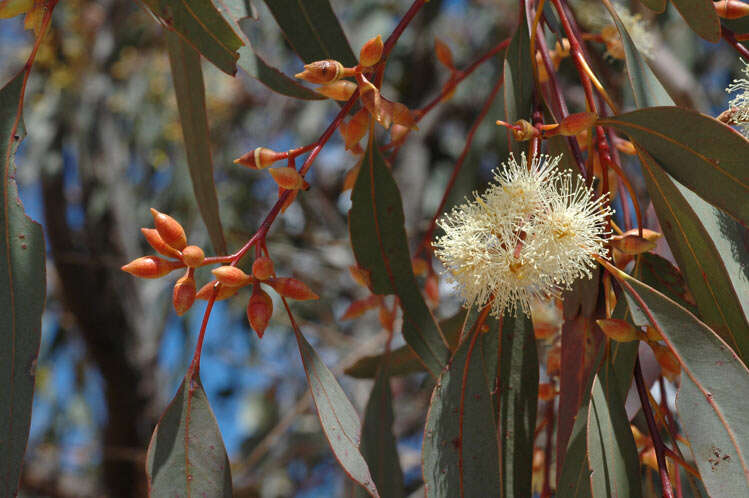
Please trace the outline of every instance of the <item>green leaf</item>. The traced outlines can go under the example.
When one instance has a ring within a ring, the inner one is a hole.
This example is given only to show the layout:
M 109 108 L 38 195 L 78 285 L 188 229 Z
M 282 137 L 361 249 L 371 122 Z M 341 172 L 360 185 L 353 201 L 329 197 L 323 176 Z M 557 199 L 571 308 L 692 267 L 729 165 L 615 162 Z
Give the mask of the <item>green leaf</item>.
M 623 273 L 622 278 L 630 284 L 626 296 L 635 321 L 638 325 L 651 324 L 660 332 L 668 346 L 682 364 L 681 385 L 677 400 L 680 419 L 705 486 L 711 496 L 747 496 L 749 492 L 749 418 L 747 414 L 747 401 L 749 397 L 749 371 L 727 344 L 708 327 L 685 309 L 654 289 Z
M 558 498 L 587 498 L 592 496 L 590 476 L 591 472 L 587 460 L 587 414 L 588 408 L 587 403 L 578 410 L 575 417 L 573 426 L 565 454 L 564 464 L 558 473 L 557 494 Z
M 22 94 L 24 72 L 21 72 L 0 90 L 0 139 L 2 143 L 2 179 L 0 189 L 3 205 L 0 211 L 0 228 L 3 239 L 0 243 L 0 386 L 0 488 L 0 496 L 16 496 L 29 432 L 36 365 L 41 336 L 41 319 L 46 296 L 45 245 L 41 226 L 27 217 L 19 197 L 15 177 L 14 154 L 24 133 L 19 104 Z
M 614 127 L 622 131 L 657 160 L 660 166 L 681 184 L 691 189 L 707 201 L 734 216 L 746 226 L 749 222 L 749 171 L 746 167 L 745 157 L 749 156 L 749 141 L 732 128 L 710 117 L 692 110 L 676 107 L 651 107 L 598 120 L 601 125 Z
M 671 250 L 695 300 L 702 319 L 736 350 L 745 363 L 749 360 L 749 324 L 746 317 L 746 311 L 749 305 L 749 263 L 744 244 L 746 229 L 717 209 L 712 207 L 691 191 L 677 183 L 663 171 L 656 161 L 645 154 L 640 157 L 649 194 Z M 672 101 L 658 80 L 634 47 L 623 26 L 617 21 L 624 45 L 627 65 L 636 105 L 640 107 L 674 105 Z
M 440 378 L 433 392 L 425 428 L 422 452 L 422 467 L 427 498 L 477 497 L 486 495 L 489 490 L 497 490 L 501 487 L 496 421 L 490 386 L 494 383 L 496 364 L 486 364 L 485 359 L 492 354 L 496 358 L 496 351 L 482 351 L 481 332 L 475 329 L 461 344 Z
M 635 274 L 636 278 L 646 284 L 654 288 L 687 309 L 692 313 L 696 313 L 696 308 L 691 304 L 686 301 L 688 293 L 684 279 L 678 269 L 667 260 L 653 253 L 644 253 L 639 256 Z
M 167 31 L 167 43 L 172 74 L 179 112 L 188 165 L 196 201 L 212 242 L 214 250 L 217 254 L 226 254 L 227 250 L 220 218 L 218 200 L 214 181 L 210 137 L 205 101 L 205 91 L 200 56 L 192 47 L 177 35 Z
M 322 428 L 336 459 L 350 478 L 364 487 L 370 495 L 376 498 L 380 496 L 371 475 L 367 464 L 360 450 L 361 424 L 357 413 L 333 374 L 322 361 L 314 349 L 294 324 L 294 329 L 300 353 L 310 389 Z
M 242 21 L 250 17 L 254 17 L 253 8 L 244 0 L 219 0 L 218 7 L 224 17 L 239 33 L 244 44 L 239 50 L 239 59 L 237 64 L 252 77 L 276 92 L 290 97 L 309 100 L 320 100 L 324 97 L 294 80 L 266 62 L 255 50 L 242 29 Z
M 405 497 L 404 479 L 397 449 L 396 439 L 393 433 L 393 423 L 394 419 L 392 401 L 388 371 L 388 364 L 386 363 L 379 369 L 366 409 L 362 428 L 361 451 L 371 470 L 376 486 L 382 495 L 389 498 L 401 498 Z M 357 488 L 357 496 L 370 496 L 361 488 Z
M 146 466 L 149 488 L 149 497 L 187 498 L 193 496 L 232 497 L 231 468 L 217 422 L 210 406 L 198 374 L 190 368 L 179 389 L 154 430 L 148 449 L 146 460 Z
M 530 53 L 530 42 L 524 8 L 521 8 L 520 21 L 511 42 L 506 51 L 504 66 L 504 83 L 503 87 L 504 99 L 504 121 L 510 123 L 523 119 L 530 121 L 532 99 L 534 84 L 532 69 L 528 62 L 531 58 Z M 511 130 L 507 129 L 507 135 L 511 151 L 518 154 L 521 149 L 520 144 L 512 139 Z
M 720 26 L 720 20 L 717 15 L 712 0 L 672 0 L 673 4 L 693 31 L 706 40 L 715 43 L 719 42 L 721 37 Z
M 498 379 L 500 400 L 499 420 L 501 448 L 502 496 L 519 498 L 531 496 L 532 463 L 538 398 L 539 370 L 535 337 L 531 320 L 523 314 L 519 313 L 515 316 L 505 316 L 502 324 L 501 341 L 501 350 Z
M 160 20 L 165 28 L 177 32 L 189 43 L 211 62 L 227 74 L 232 75 L 236 74 L 236 63 L 239 57 L 238 50 L 243 44 L 241 40 L 210 0 L 144 0 L 144 2 Z
M 328 0 L 264 0 L 290 45 L 305 63 L 326 59 L 334 59 L 349 67 L 356 65 L 358 61 L 351 48 L 340 24 Z
M 449 349 L 435 318 L 425 303 L 413 272 L 405 229 L 401 196 L 397 185 L 377 146 L 372 139 L 361 164 L 361 168 L 351 195 L 352 205 L 349 215 L 349 225 L 352 247 L 359 266 L 369 271 L 374 294 L 397 294 L 404 315 L 403 326 L 403 337 L 434 377 L 438 377 L 449 356 Z
M 607 392 L 603 389 L 601 379 L 596 375 L 593 384 L 587 417 L 587 434 L 588 456 L 591 472 L 590 478 L 593 496 L 601 496 L 635 498 L 641 496 L 640 467 L 637 451 L 624 405 L 623 398 L 616 388 Z M 609 379 L 612 384 L 616 384 L 615 379 Z

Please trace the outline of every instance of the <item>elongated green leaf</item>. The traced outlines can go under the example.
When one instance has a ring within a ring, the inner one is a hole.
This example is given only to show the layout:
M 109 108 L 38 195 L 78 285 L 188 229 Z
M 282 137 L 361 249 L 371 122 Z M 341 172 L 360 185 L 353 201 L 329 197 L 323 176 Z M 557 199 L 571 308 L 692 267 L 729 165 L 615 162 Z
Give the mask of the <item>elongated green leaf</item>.
M 209 234 L 214 250 L 218 254 L 226 254 L 226 246 L 219 212 L 219 208 L 213 173 L 210 137 L 205 101 L 205 93 L 203 77 L 199 54 L 186 42 L 174 33 L 167 32 L 167 43 L 172 74 L 179 112 L 188 165 L 196 201 L 200 212 Z
M 405 229 L 401 197 L 396 183 L 378 148 L 372 140 L 361 163 L 361 168 L 352 193 L 352 205 L 349 215 L 349 225 L 352 247 L 359 266 L 369 271 L 373 292 L 377 294 L 395 294 L 399 297 L 404 316 L 403 325 L 403 336 L 434 378 L 438 377 L 449 356 L 449 349 L 436 320 L 424 301 L 413 273 Z
M 397 449 L 396 439 L 393 433 L 393 423 L 394 419 L 389 376 L 387 370 L 388 364 L 384 363 L 378 371 L 373 388 L 368 401 L 362 428 L 361 451 L 371 470 L 376 485 L 381 494 L 386 497 L 401 498 L 405 496 L 404 480 Z M 357 488 L 357 496 L 369 496 L 362 488 Z
M 231 469 L 219 428 L 198 375 L 190 369 L 155 429 L 148 448 L 146 466 L 149 488 L 149 496 L 171 498 L 176 497 L 187 498 L 194 496 L 232 497 Z
M 15 179 L 14 155 L 18 144 L 25 133 L 21 119 L 18 115 L 22 89 L 23 73 L 19 74 L 0 90 L 0 129 L 2 176 L 0 183 L 2 206 L 0 210 L 0 349 L 0 450 L 0 496 L 16 496 L 29 432 L 36 364 L 41 336 L 41 320 L 46 294 L 45 259 L 45 245 L 41 226 L 27 217 L 18 195 Z
M 521 12 L 519 24 L 510 44 L 507 49 L 503 68 L 504 74 L 504 83 L 503 87 L 504 99 L 504 122 L 513 123 L 521 118 L 530 121 L 532 91 L 533 87 L 533 76 L 532 69 L 528 62 L 530 58 L 530 42 L 524 8 Z M 520 144 L 512 139 L 511 131 L 507 129 L 507 135 L 510 145 L 510 150 L 515 153 L 519 153 L 521 149 Z
M 558 474 L 557 493 L 558 498 L 585 498 L 592 497 L 592 493 L 590 476 L 591 472 L 587 460 L 587 414 L 588 408 L 587 404 L 581 407 L 576 415 L 568 444 L 566 448 L 564 463 Z
M 605 392 L 597 375 L 593 384 L 587 419 L 587 434 L 588 456 L 591 472 L 590 476 L 593 496 L 632 498 L 641 497 L 641 487 L 638 455 L 621 394 L 617 392 Z
M 743 242 L 747 230 L 692 192 L 671 179 L 652 158 L 645 154 L 640 157 L 649 194 L 671 250 L 695 300 L 702 319 L 729 343 L 746 363 L 749 358 L 749 324 L 746 317 L 749 297 L 749 264 Z M 635 103 L 640 107 L 674 105 L 672 101 L 658 80 L 637 51 L 617 17 L 612 13 L 622 36 Z
M 651 323 L 658 329 L 668 346 L 682 364 L 682 383 L 677 399 L 677 406 L 681 421 L 704 484 L 711 496 L 747 496 L 749 492 L 749 413 L 746 408 L 749 397 L 749 371 L 727 344 L 708 327 L 685 309 L 652 288 L 631 277 L 622 274 L 642 301 L 637 300 L 627 288 L 627 299 L 635 321 L 639 325 Z
M 230 25 L 237 30 L 244 45 L 239 49 L 239 56 L 238 65 L 251 76 L 275 92 L 291 97 L 309 100 L 319 100 L 325 98 L 294 80 L 266 62 L 255 50 L 242 29 L 242 21 L 254 16 L 253 10 L 248 2 L 244 0 L 214 0 L 221 13 Z
M 306 63 L 324 59 L 332 59 L 337 60 L 346 66 L 353 66 L 357 64 L 357 59 L 352 50 L 337 18 L 331 7 L 329 0 L 264 0 L 289 43 L 302 60 Z
M 695 314 L 696 310 L 693 304 L 688 303 L 687 298 L 692 299 L 687 290 L 685 281 L 679 270 L 675 267 L 667 260 L 655 254 L 649 253 L 640 255 L 635 276 L 641 281 L 654 288 L 690 311 Z
M 719 207 L 735 217 L 745 225 L 749 224 L 749 170 L 746 166 L 745 157 L 749 156 L 749 141 L 732 128 L 710 117 L 691 110 L 677 107 L 650 107 L 599 120 L 600 124 L 614 127 L 622 131 L 649 153 L 671 176 L 712 204 Z
M 715 11 L 712 0 L 672 0 L 672 2 L 689 26 L 701 37 L 710 42 L 717 43 L 720 39 L 720 20 Z
M 501 487 L 496 422 L 490 387 L 496 374 L 488 369 L 497 366 L 485 364 L 485 360 L 492 352 L 481 353 L 482 343 L 479 330 L 475 330 L 461 344 L 435 387 L 427 416 L 422 451 L 422 466 L 425 484 L 426 496 L 430 498 L 444 498 L 485 496 L 489 489 L 493 493 Z
M 166 28 L 178 33 L 204 56 L 225 73 L 232 75 L 236 74 L 236 63 L 239 57 L 238 50 L 243 44 L 241 40 L 210 0 L 144 0 L 144 2 L 160 20 Z
M 510 317 L 504 317 L 501 335 L 501 350 L 498 381 L 500 397 L 500 410 L 499 417 L 500 425 L 502 488 L 501 496 L 517 498 L 531 496 L 532 492 L 531 487 L 533 446 L 538 398 L 538 362 L 535 338 L 531 321 L 526 315 Z
M 360 451 L 361 424 L 357 413 L 333 374 L 322 361 L 316 352 L 295 325 L 294 329 L 307 378 L 321 425 L 335 457 L 349 477 L 365 488 L 370 495 L 376 498 L 380 496 L 370 473 L 367 463 Z

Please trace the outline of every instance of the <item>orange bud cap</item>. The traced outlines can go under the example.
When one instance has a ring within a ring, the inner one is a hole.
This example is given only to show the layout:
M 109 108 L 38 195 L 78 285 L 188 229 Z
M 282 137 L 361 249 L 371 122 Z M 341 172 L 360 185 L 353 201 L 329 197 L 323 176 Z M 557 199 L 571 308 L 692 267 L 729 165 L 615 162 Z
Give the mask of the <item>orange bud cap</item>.
M 268 167 L 277 161 L 283 158 L 283 153 L 279 153 L 270 149 L 262 147 L 258 147 L 253 150 L 246 153 L 233 161 L 235 163 L 253 169 L 263 169 Z
M 296 169 L 292 167 L 280 167 L 271 169 L 269 171 L 276 183 L 281 187 L 288 190 L 300 190 L 304 185 L 304 181 L 302 177 Z
M 749 4 L 739 0 L 721 0 L 713 4 L 716 12 L 719 17 L 726 19 L 738 19 L 749 15 Z
M 188 267 L 193 268 L 199 267 L 203 262 L 205 258 L 204 250 L 197 246 L 191 245 L 184 248 L 182 252 L 182 257 L 183 261 Z
M 582 112 L 569 115 L 561 121 L 559 128 L 559 134 L 566 136 L 574 136 L 588 129 L 594 125 L 598 118 L 597 114 L 590 112 Z
M 643 253 L 651 250 L 655 248 L 656 244 L 655 240 L 649 240 L 633 233 L 622 235 L 612 236 L 610 240 L 611 246 L 625 254 L 634 255 Z
M 556 394 L 556 392 L 553 384 L 549 383 L 540 383 L 538 391 L 538 398 L 543 401 L 549 401 L 553 399 Z
M 343 76 L 344 68 L 342 64 L 337 60 L 322 60 L 311 63 L 304 66 L 304 71 L 295 75 L 295 78 L 301 79 L 310 83 L 319 84 L 331 83 L 338 80 Z
M 270 258 L 266 257 L 259 257 L 253 262 L 252 269 L 252 273 L 255 278 L 259 280 L 265 280 L 272 276 L 274 270 L 274 266 L 273 262 Z
M 184 266 L 183 263 L 176 261 L 169 261 L 157 256 L 145 256 L 136 259 L 121 267 L 122 270 L 131 274 L 137 277 L 153 279 L 161 277 L 176 269 Z
M 180 258 L 180 252 L 176 249 L 168 245 L 161 237 L 156 229 L 148 228 L 141 228 L 141 231 L 149 245 L 160 254 L 175 258 Z
M 249 284 L 253 281 L 252 277 L 246 274 L 245 272 L 238 268 L 233 266 L 226 265 L 213 269 L 212 272 L 218 281 L 227 286 L 232 287 L 241 287 Z
M 214 280 L 204 285 L 197 293 L 195 298 L 208 301 L 213 294 L 214 287 L 217 281 Z M 233 296 L 239 291 L 239 287 L 230 287 L 226 285 L 220 285 L 216 299 L 216 301 L 223 300 Z
M 166 244 L 180 251 L 185 248 L 187 244 L 185 231 L 184 230 L 180 223 L 170 216 L 160 212 L 155 209 L 151 208 L 151 213 L 154 219 L 155 227 L 161 237 Z
M 627 140 L 622 139 L 615 141 L 615 146 L 619 152 L 628 155 L 636 155 L 636 149 L 633 143 Z
M 256 285 L 248 303 L 246 311 L 249 322 L 252 328 L 261 339 L 273 313 L 273 305 L 271 297 L 267 293 L 260 289 L 259 285 Z
M 335 82 L 321 86 L 315 89 L 316 92 L 326 97 L 339 101 L 345 101 L 349 100 L 357 88 L 356 84 L 347 80 L 340 80 Z
M 319 296 L 312 292 L 307 285 L 296 279 L 292 278 L 272 278 L 265 281 L 277 292 L 284 297 L 296 300 L 310 300 L 319 299 Z
M 616 319 L 600 319 L 595 321 L 606 336 L 615 341 L 620 342 L 629 342 L 637 340 L 641 338 L 642 333 L 630 323 L 624 320 Z
M 359 64 L 365 67 L 371 67 L 378 63 L 382 57 L 384 45 L 381 36 L 377 34 L 377 36 L 369 40 L 365 43 L 360 51 Z
M 437 59 L 447 68 L 453 70 L 455 69 L 453 61 L 453 56 L 451 50 L 448 45 L 441 40 L 435 36 L 434 43 L 434 48 Z
M 173 306 L 178 316 L 181 316 L 189 310 L 193 304 L 196 298 L 196 285 L 192 274 L 188 273 L 177 281 L 173 290 Z

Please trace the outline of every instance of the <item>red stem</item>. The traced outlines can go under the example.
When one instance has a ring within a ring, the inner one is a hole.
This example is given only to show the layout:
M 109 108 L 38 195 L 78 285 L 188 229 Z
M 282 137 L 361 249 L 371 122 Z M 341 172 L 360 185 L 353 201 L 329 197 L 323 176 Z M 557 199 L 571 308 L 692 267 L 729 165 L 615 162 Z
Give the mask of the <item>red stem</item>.
M 546 416 L 548 423 L 546 430 L 546 444 L 545 448 L 543 488 L 542 487 L 541 498 L 547 498 L 551 496 L 551 478 L 550 471 L 552 455 L 553 443 L 554 424 L 555 420 L 554 415 L 554 400 L 553 399 L 547 402 L 547 409 Z
M 385 67 L 390 53 L 405 29 L 410 23 L 421 8 L 425 4 L 427 0 L 415 0 L 391 34 L 384 43 L 382 57 L 376 69 L 375 78 L 373 82 L 376 87 L 380 88 L 384 74 Z
M 729 29 L 724 26 L 721 26 L 721 34 L 722 38 L 726 40 L 743 58 L 749 60 L 749 50 L 745 46 L 738 42 L 734 33 Z

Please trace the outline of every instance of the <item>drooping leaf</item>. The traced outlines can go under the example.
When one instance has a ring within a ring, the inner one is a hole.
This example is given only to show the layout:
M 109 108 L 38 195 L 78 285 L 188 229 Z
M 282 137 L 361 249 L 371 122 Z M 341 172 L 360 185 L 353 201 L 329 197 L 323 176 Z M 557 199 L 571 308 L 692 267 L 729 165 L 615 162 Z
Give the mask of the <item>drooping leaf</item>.
M 635 274 L 636 278 L 654 288 L 687 309 L 694 314 L 696 311 L 694 305 L 687 302 L 687 299 L 692 299 L 688 292 L 685 281 L 679 270 L 675 267 L 667 260 L 655 254 L 649 253 L 640 255 Z
M 232 75 L 236 74 L 236 64 L 239 57 L 238 50 L 243 45 L 242 41 L 210 0 L 182 0 L 178 1 L 162 0 L 143 0 L 167 29 L 177 32 L 189 43 L 211 62 L 227 74 Z
M 154 498 L 162 497 L 169 498 L 177 497 L 186 498 L 193 496 L 232 497 L 231 468 L 218 425 L 198 375 L 191 367 L 176 394 L 163 414 L 153 433 L 147 452 L 146 467 L 150 496 Z
M 501 334 L 501 350 L 497 383 L 499 387 L 499 413 L 500 463 L 502 475 L 502 496 L 519 498 L 532 495 L 531 484 L 534 434 L 536 426 L 536 416 L 538 400 L 538 386 L 539 370 L 536 343 L 531 319 L 519 312 L 517 316 L 504 316 Z
M 645 154 L 640 157 L 643 167 L 643 173 L 650 197 L 670 248 L 693 296 L 703 320 L 736 350 L 745 363 L 749 358 L 749 326 L 746 315 L 749 303 L 749 264 L 743 242 L 747 229 L 668 176 L 656 161 Z M 629 36 L 616 15 L 612 13 L 622 36 L 628 71 L 635 102 L 638 107 L 666 106 L 673 105 L 673 101 L 632 43 Z
M 373 292 L 377 294 L 397 294 L 404 315 L 403 326 L 403 337 L 434 377 L 438 377 L 449 356 L 448 345 L 436 320 L 424 301 L 413 272 L 405 229 L 401 196 L 397 185 L 377 146 L 372 139 L 361 164 L 361 168 L 351 195 L 352 206 L 349 212 L 349 225 L 352 247 L 359 266 L 369 271 Z
M 597 375 L 593 383 L 587 417 L 587 433 L 588 459 L 591 471 L 590 477 L 593 496 L 599 496 L 635 498 L 641 496 L 640 468 L 637 450 L 624 406 L 623 396 L 615 389 L 604 391 L 601 381 Z M 610 379 L 611 385 L 616 385 L 615 379 Z
M 654 289 L 629 276 L 621 274 L 639 298 L 628 289 L 626 296 L 636 324 L 651 324 L 656 327 L 682 366 L 681 385 L 677 399 L 680 420 L 703 481 L 711 496 L 746 496 L 749 492 L 749 413 L 746 408 L 749 397 L 749 370 L 725 342 L 707 326 L 682 307 Z
M 328 0 L 264 0 L 289 43 L 302 60 L 306 63 L 324 59 L 334 59 L 349 67 L 357 64 L 357 60 L 351 48 L 340 24 Z
M 691 189 L 707 201 L 734 216 L 746 226 L 749 222 L 749 171 L 744 160 L 749 153 L 749 141 L 731 127 L 693 110 L 677 107 L 650 107 L 599 120 L 600 124 L 617 128 L 625 133 L 652 156 L 667 173 L 683 185 Z
M 218 254 L 226 254 L 226 246 L 219 212 L 219 208 L 213 173 L 210 136 L 205 101 L 205 91 L 200 56 L 191 46 L 175 33 L 167 32 L 167 44 L 172 74 L 189 170 L 196 201 L 200 212 L 209 234 L 214 250 Z
M 532 68 L 527 62 L 531 60 L 530 51 L 530 43 L 524 7 L 521 11 L 519 23 L 511 42 L 507 49 L 503 68 L 504 74 L 504 83 L 503 87 L 504 99 L 504 122 L 513 123 L 521 118 L 530 121 L 532 92 L 534 86 Z M 521 149 L 520 144 L 512 139 L 510 130 L 506 130 L 511 152 L 519 153 Z
M 672 0 L 672 2 L 687 23 L 693 31 L 706 40 L 715 43 L 719 41 L 721 37 L 720 30 L 720 20 L 716 13 L 712 0 Z
M 361 424 L 357 413 L 333 374 L 322 361 L 316 352 L 295 325 L 294 329 L 306 375 L 321 425 L 335 457 L 349 477 L 366 489 L 371 496 L 376 498 L 380 496 L 371 475 L 366 461 L 360 452 Z
M 361 452 L 368 464 L 377 488 L 384 497 L 401 498 L 405 496 L 404 480 L 397 449 L 396 439 L 393 433 L 393 423 L 394 419 L 389 376 L 387 370 L 389 364 L 385 363 L 379 368 L 367 405 L 362 429 L 361 442 Z M 364 497 L 370 495 L 361 488 L 357 488 L 357 496 Z
M 485 496 L 488 490 L 499 490 L 501 486 L 496 422 L 490 387 L 493 383 L 495 373 L 489 371 L 484 361 L 486 357 L 481 350 L 480 331 L 475 329 L 461 344 L 440 378 L 433 392 L 425 428 L 422 452 L 422 467 L 427 498 L 443 498 Z
M 587 460 L 587 415 L 588 407 L 587 400 L 585 405 L 580 408 L 574 419 L 574 424 L 566 447 L 564 463 L 559 471 L 556 491 L 559 498 L 587 498 L 592 496 L 590 477 L 591 472 Z
M 18 195 L 15 177 L 14 154 L 19 143 L 25 133 L 20 115 L 19 102 L 21 98 L 23 73 L 20 73 L 0 90 L 0 129 L 2 177 L 0 184 L 2 203 L 0 210 L 0 318 L 0 417 L 0 496 L 16 496 L 29 432 L 36 365 L 41 336 L 41 319 L 46 296 L 45 249 L 42 227 L 27 217 Z

